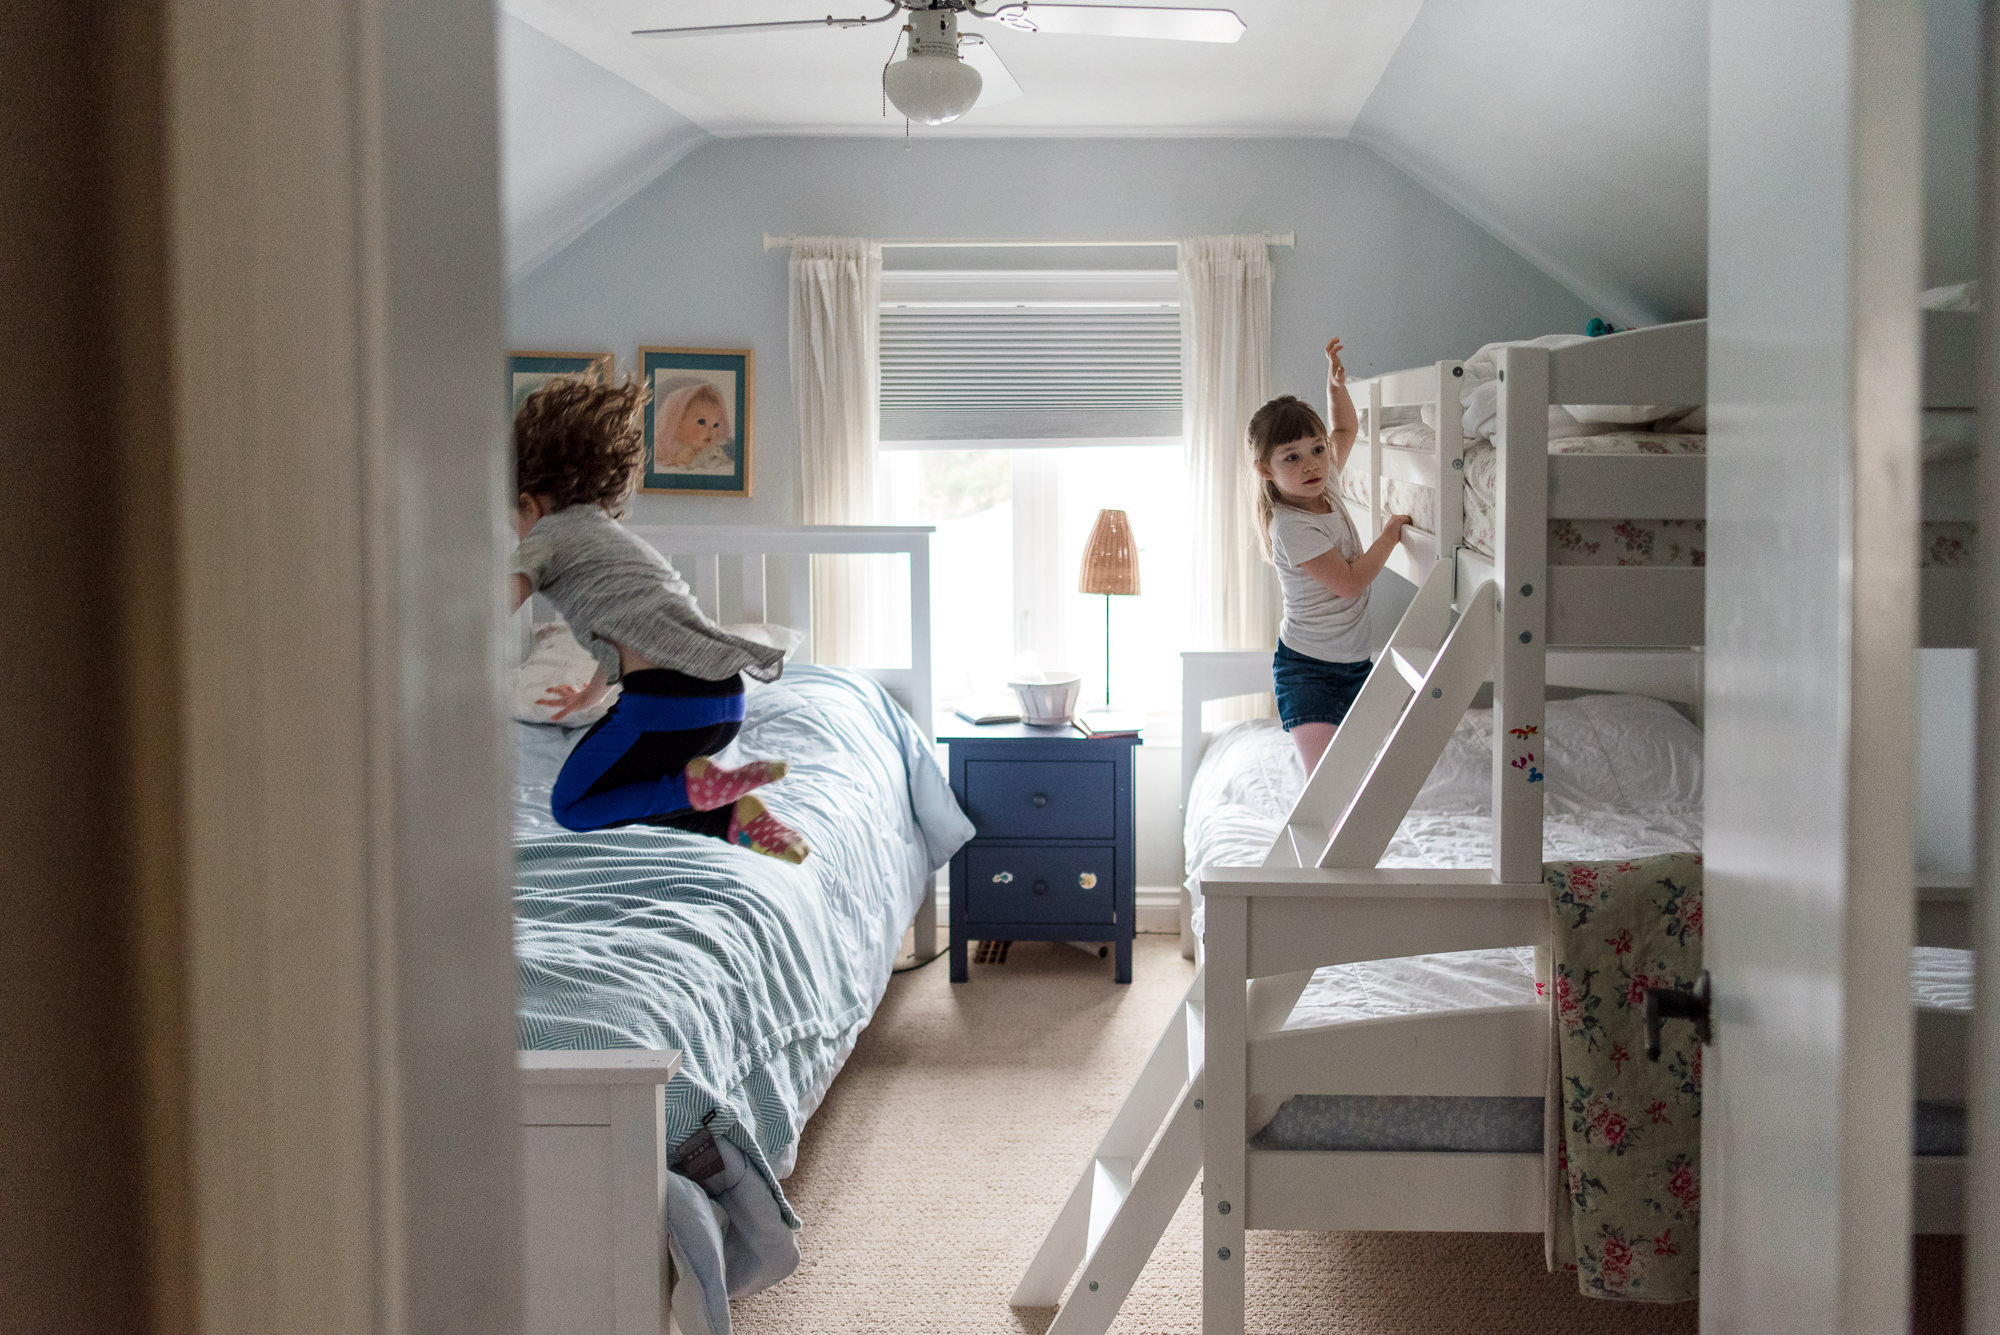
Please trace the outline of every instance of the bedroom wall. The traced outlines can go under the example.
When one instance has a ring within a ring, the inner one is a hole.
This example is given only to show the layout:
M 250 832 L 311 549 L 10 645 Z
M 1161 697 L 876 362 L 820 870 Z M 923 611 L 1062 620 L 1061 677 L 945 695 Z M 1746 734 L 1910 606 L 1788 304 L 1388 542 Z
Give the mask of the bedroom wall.
M 787 252 L 761 250 L 761 234 L 1168 237 L 1195 232 L 1297 230 L 1298 249 L 1274 248 L 1273 336 L 1277 386 L 1313 396 L 1324 381 L 1320 347 L 1335 332 L 1346 338 L 1358 374 L 1468 353 L 1486 340 L 1580 329 L 1596 311 L 1366 148 L 1334 140 L 950 140 L 933 134 L 912 141 L 845 139 L 738 139 L 708 143 L 511 289 L 510 335 L 515 348 L 610 349 L 627 362 L 641 344 L 753 348 L 757 352 L 753 497 L 743 502 L 642 496 L 632 511 L 639 522 L 796 522 L 802 512 L 787 367 Z M 1172 263 L 1169 250 L 1143 252 L 1010 252 L 1029 264 Z M 890 252 L 891 264 L 925 253 Z
M 1581 329 L 1598 312 L 1366 147 L 1338 140 L 959 140 L 919 135 L 907 152 L 898 139 L 735 139 L 708 143 L 510 289 L 510 340 L 516 348 L 610 350 L 628 364 L 639 345 L 750 347 L 757 353 L 752 497 L 745 501 L 638 496 L 630 513 L 640 523 L 794 523 L 803 513 L 787 361 L 787 252 L 762 250 L 761 235 L 1168 237 L 1197 232 L 1295 230 L 1297 249 L 1274 248 L 1273 345 L 1276 387 L 1317 397 L 1324 378 L 1323 344 L 1335 332 L 1345 337 L 1357 375 L 1465 354 L 1488 340 Z M 1138 774 L 1141 886 L 1175 886 L 1180 879 L 1177 748 L 1162 736 L 1144 748 Z M 1010 264 L 1039 267 L 1142 267 L 1172 264 L 1171 250 L 890 251 L 890 265 Z M 1391 623 L 1411 591 L 1394 577 L 1383 580 L 1384 618 Z

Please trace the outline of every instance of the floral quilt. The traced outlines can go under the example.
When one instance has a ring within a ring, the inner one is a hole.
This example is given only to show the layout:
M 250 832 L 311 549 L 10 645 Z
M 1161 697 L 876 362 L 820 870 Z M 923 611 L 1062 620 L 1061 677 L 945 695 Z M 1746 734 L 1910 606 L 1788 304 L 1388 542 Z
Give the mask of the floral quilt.
M 1554 1166 L 1550 1264 L 1573 1270 L 1585 1296 L 1658 1303 L 1692 1300 L 1699 1292 L 1701 1049 L 1690 1023 L 1671 1019 L 1663 1025 L 1661 1061 L 1646 1059 L 1643 1016 L 1647 988 L 1692 988 L 1701 974 L 1702 866 L 1699 854 L 1677 853 L 1617 862 L 1548 863 L 1543 870 L 1552 908 L 1553 948 L 1549 972 L 1557 1059 L 1552 1074 L 1560 1092 L 1549 1103 Z

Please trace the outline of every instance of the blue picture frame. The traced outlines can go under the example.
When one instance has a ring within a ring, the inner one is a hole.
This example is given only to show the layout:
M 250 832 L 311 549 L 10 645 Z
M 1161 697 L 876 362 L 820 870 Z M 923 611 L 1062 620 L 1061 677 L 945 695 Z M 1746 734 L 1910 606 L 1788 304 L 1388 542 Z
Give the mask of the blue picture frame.
M 561 376 L 584 375 L 604 383 L 612 372 L 613 358 L 611 353 L 512 351 L 508 355 L 506 394 L 506 420 L 511 424 L 527 396 L 550 380 Z
M 645 466 L 640 491 L 657 494 L 696 494 L 715 497 L 750 497 L 752 486 L 752 412 L 754 400 L 754 353 L 748 349 L 642 347 L 638 349 L 640 375 L 653 392 L 645 410 Z

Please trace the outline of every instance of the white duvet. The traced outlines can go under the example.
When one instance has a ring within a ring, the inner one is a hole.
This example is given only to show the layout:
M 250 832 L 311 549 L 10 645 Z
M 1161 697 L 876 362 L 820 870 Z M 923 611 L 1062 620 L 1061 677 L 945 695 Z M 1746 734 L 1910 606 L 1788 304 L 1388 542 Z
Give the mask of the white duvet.
M 1546 704 L 1545 858 L 1552 861 L 1621 858 L 1700 849 L 1703 788 L 1701 732 L 1672 706 L 1646 697 L 1608 694 Z M 1271 719 L 1226 728 L 1208 744 L 1188 797 L 1186 828 L 1188 885 L 1194 897 L 1197 933 L 1201 922 L 1200 873 L 1205 866 L 1259 865 L 1304 785 L 1304 771 L 1293 742 Z M 1286 1024 L 1292 1028 L 1441 1009 L 1531 1003 L 1535 998 L 1533 948 L 1468 951 L 1320 968 Z M 1465 868 L 1491 864 L 1491 710 L 1471 710 L 1460 723 L 1380 862 L 1383 867 Z M 1951 1010 L 1970 1009 L 1971 957 L 1967 951 L 1921 948 L 1913 953 L 1913 1004 Z

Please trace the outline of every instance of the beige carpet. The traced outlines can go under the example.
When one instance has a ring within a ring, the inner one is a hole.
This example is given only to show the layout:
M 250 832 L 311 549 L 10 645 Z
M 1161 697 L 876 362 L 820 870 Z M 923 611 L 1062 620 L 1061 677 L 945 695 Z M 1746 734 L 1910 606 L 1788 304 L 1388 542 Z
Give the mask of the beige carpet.
M 1007 1297 L 1192 974 L 1169 936 L 1141 936 L 1130 987 L 1111 983 L 1111 965 L 1057 944 L 1016 943 L 1003 964 L 973 965 L 970 983 L 952 987 L 943 961 L 893 980 L 883 1006 L 807 1131 L 788 1191 L 806 1225 L 801 1268 L 790 1280 L 735 1305 L 735 1328 L 744 1335 L 831 1335 L 852 1332 L 1042 1335 L 1054 1309 L 1010 1309 Z M 1319 1234 L 1257 1232 L 1247 1248 L 1248 1328 L 1263 1335 L 1412 1332 L 1426 1335 L 1693 1332 L 1694 1305 L 1660 1308 L 1585 1300 L 1572 1280 L 1543 1271 L 1540 1236 L 1449 1234 Z M 1120 1335 L 1192 1335 L 1200 1330 L 1197 1195 L 1191 1191 L 1113 1328 Z M 1935 1311 L 1918 1330 L 1952 1329 Z

